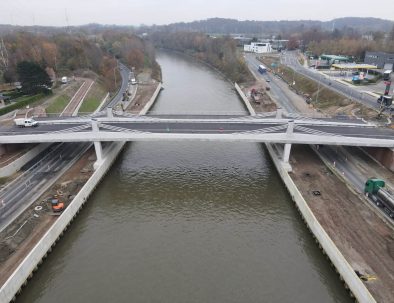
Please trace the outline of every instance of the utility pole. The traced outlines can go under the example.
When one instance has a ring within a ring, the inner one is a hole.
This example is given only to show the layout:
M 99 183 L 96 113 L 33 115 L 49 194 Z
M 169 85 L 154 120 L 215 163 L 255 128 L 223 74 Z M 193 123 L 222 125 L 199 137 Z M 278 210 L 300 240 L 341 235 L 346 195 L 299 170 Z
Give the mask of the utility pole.
M 69 35 L 70 33 L 70 28 L 69 19 L 66 7 L 65 9 L 65 18 L 67 30 L 66 31 Z
M 316 97 L 316 102 L 315 100 L 316 104 L 318 102 L 318 98 L 319 94 L 321 81 L 321 76 L 319 79 L 318 85 L 318 89 Z
M 114 67 L 113 72 L 114 70 L 114 76 L 115 90 L 117 86 L 116 73 L 116 69 L 119 67 L 115 66 L 117 67 Z

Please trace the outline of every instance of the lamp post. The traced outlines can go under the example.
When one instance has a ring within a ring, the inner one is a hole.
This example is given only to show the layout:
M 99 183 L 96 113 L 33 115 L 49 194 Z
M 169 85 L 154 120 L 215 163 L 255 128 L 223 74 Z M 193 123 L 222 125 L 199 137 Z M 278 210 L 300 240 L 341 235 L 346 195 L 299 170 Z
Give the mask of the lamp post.
M 116 69 L 118 69 L 118 66 L 115 66 L 113 70 L 114 74 L 114 78 L 115 88 L 115 90 L 117 86 L 116 73 Z
M 318 85 L 318 89 L 316 97 L 316 104 L 318 102 L 318 98 L 319 94 L 321 81 L 321 76 L 319 79 Z

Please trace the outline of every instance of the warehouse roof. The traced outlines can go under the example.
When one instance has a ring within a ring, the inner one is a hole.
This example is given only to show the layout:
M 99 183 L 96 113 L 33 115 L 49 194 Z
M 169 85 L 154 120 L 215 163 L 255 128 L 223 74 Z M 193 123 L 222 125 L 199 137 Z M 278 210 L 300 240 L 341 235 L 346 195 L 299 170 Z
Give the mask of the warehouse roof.
M 344 61 L 348 61 L 349 59 L 349 58 L 344 56 L 330 55 L 323 54 L 319 57 L 321 57 L 321 59 L 326 60 L 331 60 L 335 61 L 333 60 Z

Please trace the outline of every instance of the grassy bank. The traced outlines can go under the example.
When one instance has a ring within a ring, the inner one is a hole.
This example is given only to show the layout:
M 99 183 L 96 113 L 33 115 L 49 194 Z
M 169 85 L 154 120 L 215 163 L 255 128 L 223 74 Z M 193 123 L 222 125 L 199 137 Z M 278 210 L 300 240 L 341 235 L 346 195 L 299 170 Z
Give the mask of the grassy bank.
M 13 103 L 7 106 L 0 109 L 0 115 L 3 115 L 8 113 L 14 110 L 22 108 L 28 105 L 31 105 L 42 100 L 47 96 L 43 94 L 37 94 L 37 95 L 18 97 L 20 98 L 15 99 Z
M 61 113 L 65 108 L 67 106 L 71 99 L 69 96 L 65 95 L 58 95 L 60 96 L 56 97 L 54 101 L 47 107 L 46 112 L 49 113 L 53 114 L 54 113 Z
M 350 114 L 357 111 L 359 116 L 376 117 L 376 111 L 351 100 L 344 96 L 322 85 L 317 82 L 306 77 L 296 72 L 287 66 L 280 64 L 279 57 L 265 56 L 260 58 L 260 61 L 264 63 L 267 67 L 274 63 L 276 67 L 272 68 L 272 72 L 284 80 L 297 94 L 302 95 L 307 99 L 308 98 L 313 106 L 323 112 L 331 114 Z
M 99 83 L 95 82 L 91 89 L 85 98 L 79 110 L 79 113 L 90 113 L 94 112 L 101 103 L 104 98 L 106 94 L 106 92 L 103 88 Z

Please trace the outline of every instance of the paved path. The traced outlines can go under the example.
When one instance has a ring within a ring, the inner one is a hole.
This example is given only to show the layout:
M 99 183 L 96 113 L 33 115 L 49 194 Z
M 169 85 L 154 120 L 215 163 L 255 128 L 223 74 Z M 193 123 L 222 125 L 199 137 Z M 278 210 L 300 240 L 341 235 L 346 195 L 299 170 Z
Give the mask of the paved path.
M 81 86 L 72 98 L 69 103 L 60 115 L 61 116 L 72 116 L 79 106 L 83 101 L 93 84 L 94 82 L 93 80 L 89 79 L 83 79 L 85 80 Z

